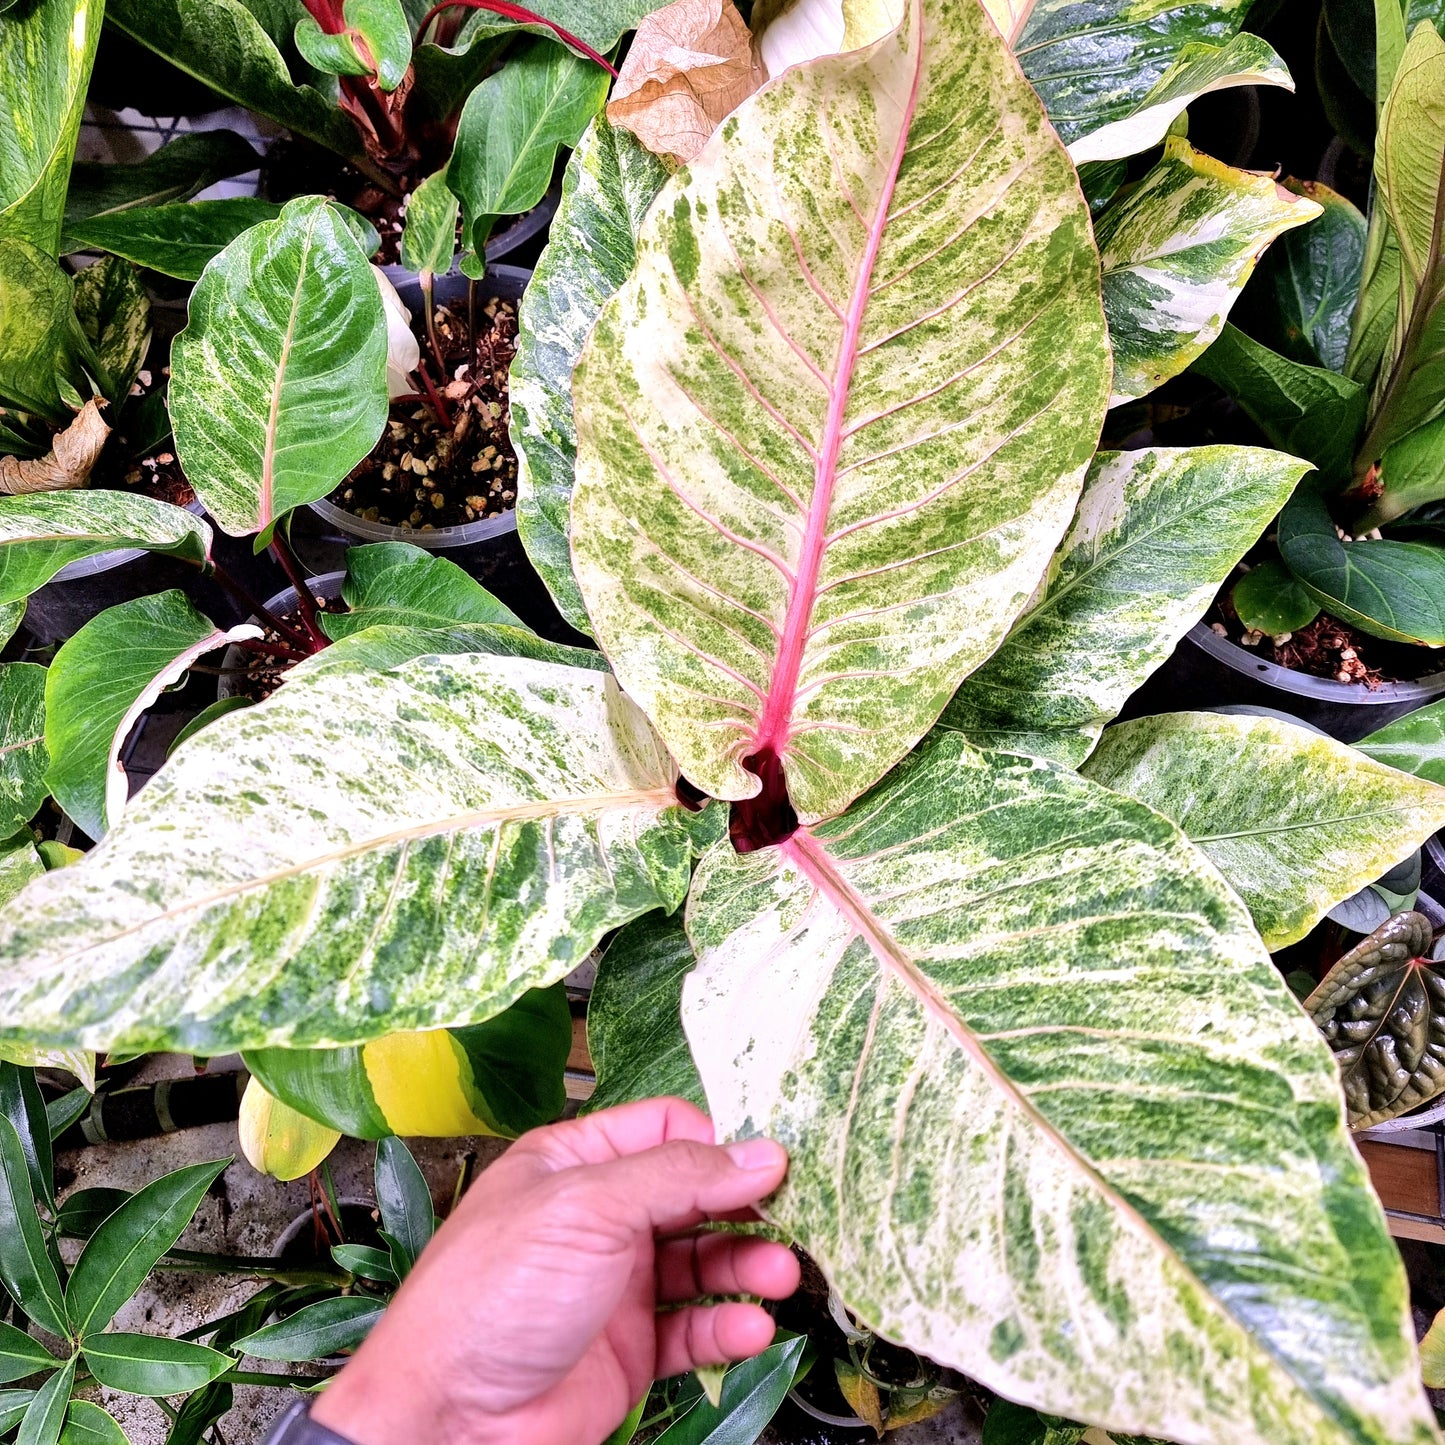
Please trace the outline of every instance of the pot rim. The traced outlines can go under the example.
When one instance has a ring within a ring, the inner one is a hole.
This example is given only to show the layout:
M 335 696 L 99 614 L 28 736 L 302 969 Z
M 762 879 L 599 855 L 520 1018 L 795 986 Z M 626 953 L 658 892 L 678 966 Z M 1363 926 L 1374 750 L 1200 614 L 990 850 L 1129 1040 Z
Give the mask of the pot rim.
M 49 579 L 47 583 L 79 581 L 122 566 L 147 554 L 148 548 L 118 548 L 68 563 Z M 205 507 L 197 495 L 183 510 L 199 517 L 205 515 Z
M 233 675 L 228 669 L 241 667 L 247 653 L 232 642 L 222 656 L 222 670 L 217 679 L 217 700 L 240 695 L 240 689 Z M 322 600 L 330 601 L 340 597 L 347 574 L 345 569 L 311 577 L 306 580 L 309 589 Z M 298 600 L 297 588 L 289 586 L 264 601 L 265 610 L 281 616 Z M 259 618 L 254 614 L 245 620 L 249 625 L 264 626 Z

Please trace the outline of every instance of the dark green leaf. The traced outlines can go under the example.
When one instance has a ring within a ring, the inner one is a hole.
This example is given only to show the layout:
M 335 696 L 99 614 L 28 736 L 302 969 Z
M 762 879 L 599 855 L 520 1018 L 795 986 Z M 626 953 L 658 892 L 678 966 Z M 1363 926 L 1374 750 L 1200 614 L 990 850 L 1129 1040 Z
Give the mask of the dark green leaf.
M 85 1400 L 73 1400 L 70 1404 L 58 1445 L 129 1445 L 126 1435 L 114 1418 L 99 1405 Z
M 90 1090 L 81 1086 L 48 1103 L 46 1107 L 48 1125 L 52 1142 L 87 1112 L 93 1097 Z
M 85 1342 L 83 1353 L 87 1365 L 99 1383 L 127 1393 L 153 1397 L 169 1396 L 202 1388 L 236 1363 L 230 1356 L 193 1343 L 162 1337 L 118 1332 L 94 1335 Z
M 1305 626 L 1319 614 L 1319 601 L 1309 593 L 1281 561 L 1271 558 L 1254 567 L 1236 583 L 1231 593 L 1231 603 L 1245 627 L 1274 637 L 1293 632 Z
M 294 1309 L 320 1295 L 330 1294 L 331 1290 L 325 1286 L 311 1286 L 291 1287 L 275 1281 L 261 1288 L 240 1308 L 187 1333 L 183 1338 L 198 1339 L 209 1335 L 212 1348 L 224 1351 L 232 1351 L 237 1340 L 258 1330 L 271 1313 L 278 1310 Z
M 360 1344 L 384 1312 L 385 1302 L 359 1296 L 339 1296 L 309 1305 L 289 1317 L 240 1340 L 236 1347 L 241 1354 L 261 1359 L 294 1362 L 317 1360 L 352 1350 Z
M 0 1322 L 0 1383 L 7 1383 L 26 1378 L 36 1373 L 58 1368 L 63 1362 L 56 1358 L 36 1339 L 12 1325 Z
M 186 740 L 218 718 L 228 713 L 254 704 L 252 699 L 244 695 L 236 695 L 219 699 L 205 708 L 193 718 L 179 731 L 167 750 L 167 757 L 171 756 Z
M 7 836 L 30 821 L 46 797 L 45 772 L 49 763 L 44 734 L 46 670 L 35 663 L 0 663 L 0 834 Z
M 731 1367 L 724 1376 L 720 1406 L 714 1407 L 701 1397 L 693 1407 L 659 1436 L 653 1445 L 752 1445 L 778 1410 L 791 1387 L 807 1341 L 805 1336 L 795 1336 L 773 1344 L 759 1356 Z
M 197 281 L 208 263 L 238 236 L 260 222 L 273 220 L 280 214 L 281 206 L 258 198 L 242 197 L 133 208 L 69 223 L 62 241 L 62 253 L 86 250 L 103 250 L 148 268 L 179 279 Z
M 33 1399 L 36 1392 L 30 1390 L 0 1390 L 0 1434 L 8 1433 L 20 1423 Z
M 22 1420 L 15 1445 L 56 1445 L 60 1438 L 68 1407 L 76 1368 L 76 1362 L 73 1356 L 37 1390 Z
M 603 1445 L 630 1445 L 636 1434 L 647 1404 L 647 1397 L 645 1393 L 643 1399 L 637 1403 L 613 1433 L 609 1436 Z
M 150 1183 L 123 1204 L 95 1230 L 72 1271 L 65 1298 L 66 1311 L 77 1336 L 88 1342 L 112 1320 L 117 1310 L 139 1289 L 151 1270 L 189 1224 L 208 1188 L 231 1161 L 222 1160 L 185 1167 Z
M 429 1188 L 411 1153 L 399 1138 L 391 1137 L 378 1141 L 375 1168 L 375 1190 L 383 1228 L 393 1237 L 392 1262 L 398 1278 L 405 1279 L 434 1232 L 435 1220 Z
M 54 1209 L 53 1163 L 51 1141 L 44 1102 L 35 1079 L 34 1070 L 0 1061 L 0 1110 L 16 1129 L 26 1160 L 34 1196 Z
M 218 181 L 258 168 L 262 158 L 243 137 L 234 131 L 221 129 L 179 135 L 141 161 L 129 164 L 107 164 L 78 162 L 72 167 L 65 206 L 66 225 L 139 207 L 155 207 L 187 199 Z
M 393 1285 L 399 1282 L 392 1266 L 389 1251 L 369 1246 L 353 1244 L 342 1244 L 332 1247 L 332 1258 L 337 1265 L 362 1278 L 379 1283 Z
M 189 1396 L 177 1415 L 166 1438 L 165 1445 L 200 1445 L 209 1428 L 231 1410 L 233 1403 L 233 1388 L 228 1382 L 215 1381 Z
M 0 1115 L 0 1279 L 27 1314 L 44 1329 L 63 1338 L 68 1335 L 60 1280 L 47 1248 L 33 1198 L 28 1168 L 20 1137 L 9 1119 Z
M 119 408 L 126 400 L 146 358 L 152 337 L 150 301 L 133 266 L 116 256 L 106 256 L 77 274 L 73 286 L 75 314 L 90 345 L 99 368 L 97 379 L 104 394 L 114 408 Z
M 134 1197 L 129 1190 L 100 1186 L 77 1191 L 62 1201 L 56 1216 L 58 1233 L 64 1237 L 89 1240 L 102 1223 L 122 1205 Z
M 68 423 L 72 414 L 63 397 L 62 384 L 76 393 L 84 386 L 89 349 L 74 312 L 72 283 L 50 256 L 17 238 L 0 239 L 0 404 L 35 413 L 57 427 Z

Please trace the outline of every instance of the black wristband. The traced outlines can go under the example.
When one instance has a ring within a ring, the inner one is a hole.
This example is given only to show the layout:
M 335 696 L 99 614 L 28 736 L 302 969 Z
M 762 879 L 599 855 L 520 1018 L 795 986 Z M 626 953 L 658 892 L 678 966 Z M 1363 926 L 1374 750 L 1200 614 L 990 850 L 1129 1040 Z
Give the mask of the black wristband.
M 267 1445 L 355 1445 L 353 1442 L 312 1420 L 309 1414 L 309 1400 L 302 1399 L 295 1402 L 278 1421 L 267 1438 Z

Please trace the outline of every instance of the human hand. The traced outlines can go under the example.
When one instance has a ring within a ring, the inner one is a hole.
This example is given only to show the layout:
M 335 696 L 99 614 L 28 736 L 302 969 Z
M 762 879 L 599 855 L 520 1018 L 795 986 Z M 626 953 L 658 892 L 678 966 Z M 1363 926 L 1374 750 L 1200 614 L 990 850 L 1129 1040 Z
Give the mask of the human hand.
M 775 1326 L 765 1310 L 751 1303 L 688 1304 L 704 1295 L 748 1294 L 777 1299 L 796 1290 L 800 1269 L 790 1249 L 766 1240 L 698 1229 L 704 1221 L 753 1217 L 749 1207 L 779 1187 L 788 1166 L 783 1147 L 762 1138 L 716 1147 L 710 1119 L 684 1100 L 659 1098 L 529 1132 L 481 1175 L 428 1248 L 365 1344 L 312 1408 L 315 1421 L 362 1445 L 601 1445 L 655 1379 L 753 1356 L 771 1344 Z

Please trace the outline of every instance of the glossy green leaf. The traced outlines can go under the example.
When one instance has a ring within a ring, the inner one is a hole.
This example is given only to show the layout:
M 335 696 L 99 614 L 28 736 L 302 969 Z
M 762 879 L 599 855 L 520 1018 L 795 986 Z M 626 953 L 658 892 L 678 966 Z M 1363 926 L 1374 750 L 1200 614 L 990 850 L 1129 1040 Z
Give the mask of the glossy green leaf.
M 77 1336 L 88 1342 L 110 1323 L 118 1309 L 134 1295 L 161 1257 L 175 1244 L 190 1223 L 206 1192 L 231 1161 L 221 1160 L 184 1167 L 149 1183 L 116 1209 L 91 1236 L 73 1270 L 65 1294 L 66 1313 Z
M 347 574 L 342 596 L 350 611 L 322 615 L 321 627 L 333 640 L 347 637 L 371 627 L 448 628 L 455 624 L 500 624 L 521 629 L 520 620 L 458 565 L 424 549 L 398 542 L 352 547 L 347 554 Z
M 390 93 L 401 84 L 411 63 L 412 45 L 411 26 L 401 0 L 345 0 L 343 11 L 346 26 L 358 35 L 369 54 L 378 89 Z
M 141 548 L 174 555 L 199 564 L 209 554 L 211 531 L 205 522 L 184 509 L 129 493 L 88 490 L 0 498 L 0 603 L 25 599 L 67 564 L 122 547 Z
M 460 212 L 460 204 L 448 185 L 445 169 L 426 177 L 411 193 L 407 203 L 400 258 L 403 266 L 424 278 L 430 275 L 443 275 L 451 271 L 457 244 L 456 230 Z
M 372 1246 L 352 1244 L 340 1244 L 332 1247 L 331 1254 L 333 1261 L 341 1267 L 362 1278 L 378 1283 L 394 1286 L 399 1282 L 392 1267 L 389 1252 Z
M 105 1220 L 133 1196 L 129 1191 L 102 1186 L 75 1191 L 65 1199 L 57 1212 L 56 1218 L 58 1233 L 63 1237 L 88 1240 Z
M 86 1364 L 98 1383 L 126 1393 L 159 1398 L 200 1389 L 236 1364 L 230 1356 L 200 1345 L 176 1339 L 132 1333 L 114 1332 L 94 1335 L 85 1341 L 83 1352 Z
M 79 273 L 74 279 L 73 298 L 76 316 L 99 364 L 98 380 L 105 396 L 116 410 L 123 406 L 149 352 L 152 336 L 150 301 L 133 266 L 116 256 L 105 256 Z
M 12 1122 L 0 1114 L 0 1281 L 35 1323 L 63 1339 L 67 1334 L 62 1291 L 54 1263 L 49 1255 L 31 1191 L 31 1180 L 23 1146 Z
M 574 147 L 606 98 L 610 78 L 604 69 L 553 41 L 534 38 L 511 55 L 506 64 L 476 87 L 463 108 L 446 177 L 449 187 L 461 201 L 464 219 L 463 242 L 479 255 L 494 217 L 525 212 L 540 202 L 550 183 L 559 147 Z
M 94 217 L 112 215 L 136 207 L 150 208 L 185 200 L 219 181 L 258 168 L 262 158 L 242 136 L 231 130 L 220 129 L 180 134 L 140 161 L 131 163 L 75 162 L 71 171 L 65 206 L 65 219 L 67 226 Z
M 216 1381 L 187 1397 L 170 1428 L 164 1445 L 205 1445 L 208 1439 L 213 1440 L 214 1434 L 208 1434 L 210 1427 L 224 1417 L 234 1406 L 234 1392 L 232 1386 L 225 1381 Z
M 1438 417 L 1427 424 L 1417 428 L 1389 446 L 1380 460 L 1378 478 L 1387 505 L 1383 510 L 1378 503 L 1373 513 L 1381 522 L 1396 521 L 1407 511 L 1445 498 L 1445 417 Z
M 38 1372 L 56 1369 L 63 1363 L 51 1354 L 40 1341 L 12 1325 L 0 1323 L 0 1383 L 7 1383 L 28 1377 Z
M 731 1366 L 723 1377 L 721 1401 L 715 1405 L 703 1397 L 656 1438 L 655 1445 L 753 1445 L 780 1407 L 794 1381 L 808 1340 L 805 1336 L 796 1335 L 773 1344 L 756 1357 Z
M 0 239 L 19 238 L 53 257 L 64 212 L 67 185 L 101 25 L 102 0 L 35 0 L 8 13 L 0 27 Z
M 252 11 L 240 0 L 108 0 L 106 19 L 230 100 L 351 158 L 364 158 L 364 148 L 354 123 L 333 101 L 312 86 L 293 84 L 285 59 Z
M 681 1025 L 682 982 L 696 962 L 680 918 L 653 914 L 629 924 L 610 944 L 599 963 L 588 1006 L 587 1021 L 589 1050 L 596 1078 L 596 1089 L 586 1107 L 588 1112 L 639 1099 L 679 1095 L 705 1108 L 702 1087 Z
M 199 279 L 208 263 L 250 227 L 277 217 L 282 207 L 258 198 L 240 197 L 126 209 L 68 224 L 62 242 L 62 251 L 103 250 L 169 276 L 191 281 Z
M 119 753 L 143 714 L 167 687 L 179 681 L 199 658 L 240 637 L 260 639 L 262 630 L 247 624 L 224 632 L 199 613 L 180 590 L 170 590 L 110 607 L 92 618 L 60 648 L 45 676 L 45 745 L 50 760 L 45 782 L 62 807 L 87 835 L 98 840 L 124 811 L 130 787 Z
M 647 1405 L 647 1395 L 636 1404 L 613 1433 L 606 1440 L 602 1445 L 630 1445 L 635 1437 Z
M 342 639 L 295 666 L 287 676 L 292 681 L 360 663 L 371 669 L 389 670 L 417 657 L 480 654 L 525 658 L 603 672 L 608 671 L 606 660 L 599 652 L 550 644 L 529 631 L 515 627 L 471 623 L 420 627 L 372 626 Z
M 16 1438 L 16 1445 L 57 1445 L 64 1425 L 76 1371 L 76 1360 L 73 1356 L 37 1390 L 21 1422 Z
M 1087 777 L 1143 802 L 1174 821 L 1205 852 L 1249 908 L 1266 946 L 1276 950 L 1303 937 L 1330 909 L 1407 857 L 1445 823 L 1445 788 L 1407 778 L 1333 739 L 1270 717 L 1185 712 L 1124 722 L 1107 731 L 1084 770 Z
M 1316 203 L 1290 194 L 1265 175 L 1233 169 L 1190 147 L 1181 137 L 1167 138 L 1162 158 L 1142 180 L 1098 217 L 1095 231 L 1102 256 L 1104 303 L 1114 355 L 1114 404 L 1146 394 L 1188 367 L 1218 336 L 1233 303 L 1269 242 L 1292 227 L 1304 225 L 1321 212 Z
M 1395 322 L 1401 283 L 1401 263 L 1397 239 L 1382 206 L 1372 208 L 1367 233 L 1363 286 L 1356 308 L 1345 369 L 1347 375 L 1367 386 L 1372 384 L 1393 356 L 1396 343 Z
M 385 380 L 386 326 L 380 289 L 347 221 L 321 197 L 304 197 L 289 203 L 277 220 L 256 225 L 225 249 L 207 269 L 191 295 L 189 324 L 173 343 L 170 406 L 177 448 L 189 479 L 219 525 L 234 536 L 263 530 L 290 509 L 325 496 L 374 446 L 389 414 Z
M 411 1153 L 399 1138 L 390 1137 L 378 1141 L 375 1164 L 375 1187 L 382 1228 L 393 1242 L 391 1254 L 393 1267 L 399 1278 L 404 1280 L 433 1236 L 435 1225 L 434 1210 L 428 1185 Z
M 701 862 L 686 921 L 700 963 L 684 987 L 684 1021 L 720 1137 L 766 1133 L 790 1149 L 790 1174 L 764 1211 L 805 1248 L 868 1327 L 1040 1409 L 1201 1445 L 1353 1445 L 1433 1441 L 1434 1423 L 1418 1387 L 1402 1272 L 1363 1168 L 1345 1134 L 1332 1058 L 1274 968 L 1244 910 L 1203 855 L 1159 814 L 1050 763 L 975 752 L 948 734 L 918 752 L 839 818 L 800 831 L 781 846 L 739 856 L 723 843 Z
M 1429 704 L 1395 720 L 1365 737 L 1354 745 L 1356 749 L 1379 762 L 1439 785 L 1445 785 L 1445 700 Z
M 1322 500 L 1301 490 L 1281 515 L 1278 532 L 1281 556 L 1297 578 L 1330 614 L 1372 635 L 1396 641 L 1419 641 L 1435 647 L 1445 643 L 1445 549 L 1433 543 L 1374 540 L 1341 541 Z
M 529 990 L 559 980 L 611 929 L 655 908 L 675 909 L 686 890 L 691 858 L 690 817 L 675 802 L 676 770 L 642 716 L 608 674 L 509 657 L 423 657 L 384 674 L 355 662 L 290 681 L 262 704 L 219 719 L 180 750 L 136 798 L 102 844 L 73 869 L 37 880 L 0 920 L 0 1036 L 56 1044 L 201 1052 L 356 1043 L 397 1031 L 481 1022 Z
M 101 1406 L 85 1400 L 72 1400 L 69 1405 L 58 1445 L 129 1445 L 128 1439 L 118 1422 Z
M 1312 462 L 1331 482 L 1345 483 L 1352 474 L 1355 449 L 1364 430 L 1369 395 L 1367 387 L 1335 372 L 1291 360 L 1266 347 L 1232 325 L 1226 324 L 1215 341 L 1193 361 L 1190 370 L 1218 384 L 1233 398 L 1275 446 Z
M 0 1109 L 15 1127 L 25 1157 L 33 1195 L 51 1210 L 55 1208 L 52 1146 L 45 1104 L 36 1081 L 33 1068 L 19 1066 L 9 1060 L 0 1063 Z
M 94 1090 L 94 1081 L 82 1078 L 81 1086 L 47 1103 L 47 1118 L 53 1143 L 73 1124 L 79 1121 L 90 1109 Z M 73 1199 L 87 1191 L 78 1191 L 69 1197 Z
M 74 312 L 72 281 L 49 256 L 19 238 L 0 239 L 0 405 L 38 414 L 56 428 L 67 424 L 73 416 L 64 396 L 89 391 L 85 379 L 89 349 Z
M 997 647 L 1066 530 L 1097 435 L 1108 370 L 1087 209 L 1062 148 L 989 18 L 972 0 L 929 0 L 876 48 L 792 68 L 740 106 L 697 160 L 667 183 L 641 227 L 637 270 L 605 306 L 572 380 L 579 441 L 572 557 L 591 621 L 621 682 L 657 725 L 686 777 L 715 798 L 747 798 L 760 786 L 744 759 L 775 754 L 800 816 L 835 812 L 903 755 L 932 724 L 960 682 Z
M 1162 142 L 1174 121 L 1202 95 L 1240 86 L 1268 86 L 1295 89 L 1288 69 L 1270 45 L 1255 34 L 1236 34 L 1224 46 L 1195 41 L 1182 45 L 1172 63 L 1126 115 L 1081 133 L 1068 147 L 1075 165 L 1132 156 Z
M 12 1430 L 20 1423 L 33 1400 L 35 1392 L 30 1390 L 0 1390 L 0 1431 L 7 1432 Z
M 338 1296 L 305 1306 L 294 1314 L 238 1341 L 236 1348 L 241 1354 L 260 1359 L 295 1362 L 317 1360 L 351 1350 L 360 1345 L 385 1310 L 385 1302 L 365 1296 Z
M 333 34 L 323 31 L 317 21 L 309 13 L 301 15 L 296 24 L 293 37 L 296 48 L 306 63 L 319 72 L 330 75 L 359 76 L 372 74 L 371 69 L 357 43 L 357 37 L 349 28 Z
M 1240 621 L 1246 628 L 1276 637 L 1299 630 L 1314 620 L 1320 610 L 1318 600 L 1308 593 L 1283 563 L 1272 557 L 1255 566 L 1236 583 L 1230 594 L 1230 600 Z
M 46 669 L 33 663 L 0 663 L 0 836 L 8 837 L 32 818 L 48 794 L 44 776 L 49 762 L 44 736 Z
M 1220 585 L 1277 513 L 1307 468 L 1291 457 L 1254 448 L 1223 446 L 1099 453 L 1091 468 L 1077 515 L 1035 598 L 993 657 L 963 684 L 940 718 L 940 725 L 966 733 L 977 745 L 1027 752 L 1077 767 L 1088 754 L 1104 727 L 1206 610 Z
M 612 127 L 600 113 L 583 137 L 567 167 L 549 239 L 520 305 L 516 353 L 510 371 L 510 436 L 518 458 L 517 517 L 522 543 L 568 623 L 587 634 L 592 629 L 572 571 L 569 535 L 577 441 L 572 406 L 571 375 L 600 308 L 632 273 L 641 223 L 670 169 L 626 131 Z
M 218 699 L 204 708 L 185 724 L 176 735 L 167 751 L 167 758 L 190 737 L 204 728 L 217 718 L 253 704 L 253 699 L 243 694 Z

